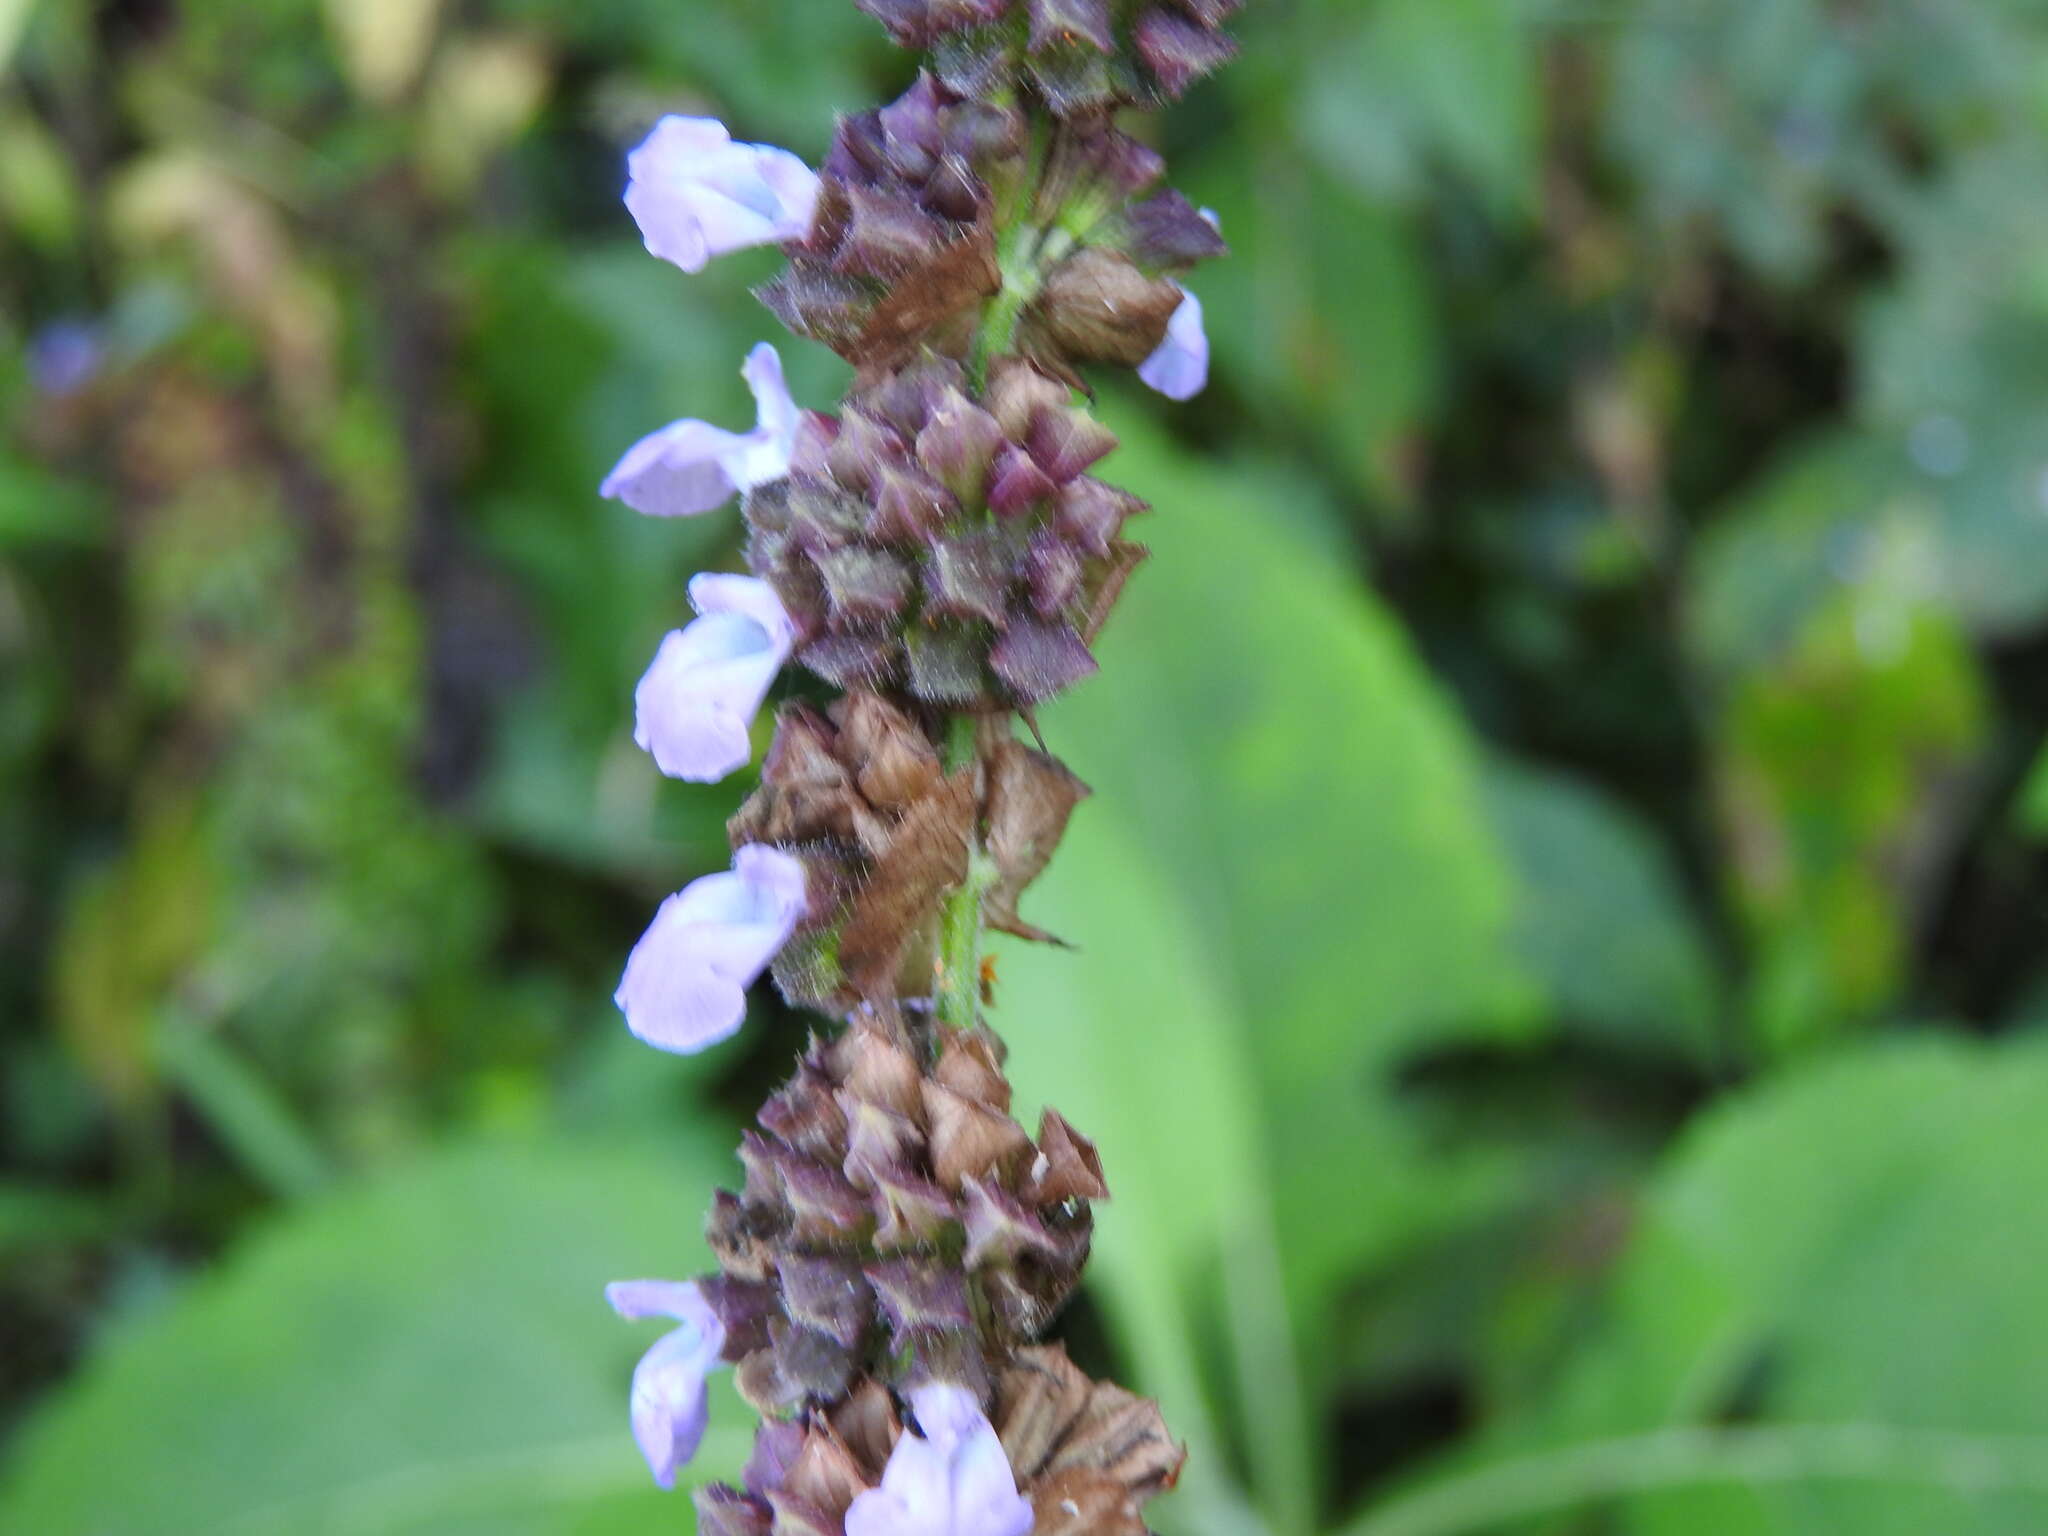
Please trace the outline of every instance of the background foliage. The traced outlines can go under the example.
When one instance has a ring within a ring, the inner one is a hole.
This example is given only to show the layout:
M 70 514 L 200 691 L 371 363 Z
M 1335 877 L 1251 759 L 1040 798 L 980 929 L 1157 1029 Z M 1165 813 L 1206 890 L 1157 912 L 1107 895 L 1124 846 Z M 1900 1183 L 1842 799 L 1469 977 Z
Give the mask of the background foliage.
M 1072 1345 L 1159 1397 L 1195 1450 L 1167 1532 L 1344 1536 L 2025 1533 L 2048 1528 L 2048 1056 L 2048 859 L 2048 14 L 2025 0 L 1260 0 L 1241 18 L 1242 61 L 1156 125 L 1184 186 L 1219 213 L 1236 255 L 1200 274 L 1219 365 L 1193 408 L 1108 397 L 1154 550 L 1085 686 L 1044 727 L 1096 789 L 1031 913 L 1084 948 L 1003 953 L 998 1014 L 1025 1099 L 1050 1099 L 1101 1140 L 1114 1191 Z M 733 560 L 734 519 L 652 526 L 593 493 L 622 446 L 679 413 L 743 420 L 737 360 L 772 324 L 745 296 L 772 252 L 686 279 L 644 256 L 618 203 L 621 152 L 660 110 L 707 111 L 816 160 L 835 111 L 896 90 L 902 63 L 844 0 L 79 0 L 0 3 L 0 1530 L 31 1532 L 594 1532 L 688 1529 L 686 1503 L 648 1488 L 623 1424 L 635 1335 L 602 1309 L 604 1280 L 701 1266 L 696 1222 L 752 1100 L 785 1066 L 801 1026 L 764 998 L 740 1043 L 690 1062 L 635 1048 L 606 1001 L 625 951 L 660 895 L 724 860 L 722 820 L 745 788 L 666 785 L 628 740 L 629 689 L 696 569 Z M 841 365 L 789 343 L 799 399 L 831 400 Z M 732 1404 L 704 1456 L 714 1474 L 745 1453 Z

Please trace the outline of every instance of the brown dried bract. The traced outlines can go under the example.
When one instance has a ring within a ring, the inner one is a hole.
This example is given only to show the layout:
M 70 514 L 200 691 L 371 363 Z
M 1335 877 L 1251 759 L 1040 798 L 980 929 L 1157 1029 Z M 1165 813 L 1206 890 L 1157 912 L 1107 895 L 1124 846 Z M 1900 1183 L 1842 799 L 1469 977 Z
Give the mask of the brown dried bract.
M 1089 787 L 1054 757 L 1007 738 L 986 752 L 983 759 L 987 772 L 986 813 L 986 847 L 998 870 L 998 881 L 984 898 L 984 915 L 990 927 L 1030 940 L 1058 943 L 1050 933 L 1022 921 L 1017 912 L 1018 898 L 1047 865 L 1063 834 L 1074 807 L 1091 792 Z

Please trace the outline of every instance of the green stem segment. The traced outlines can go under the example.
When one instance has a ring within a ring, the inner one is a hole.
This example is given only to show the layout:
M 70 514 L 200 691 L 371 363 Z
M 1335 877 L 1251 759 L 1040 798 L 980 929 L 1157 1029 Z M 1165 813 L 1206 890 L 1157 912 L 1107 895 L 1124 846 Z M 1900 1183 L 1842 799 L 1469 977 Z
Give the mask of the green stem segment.
M 939 967 L 934 989 L 934 1007 L 940 1021 L 954 1028 L 972 1029 L 979 1020 L 981 901 L 993 875 L 976 830 L 970 833 L 966 879 L 945 898 L 941 911 Z M 961 713 L 950 720 L 943 752 L 943 765 L 949 774 L 972 763 L 976 752 L 977 716 Z
M 1020 226 L 1004 234 L 997 254 L 1002 285 L 985 307 L 969 359 L 969 377 L 977 395 L 985 389 L 990 361 L 1011 349 L 1022 313 L 1037 292 L 1041 277 L 1035 257 L 1040 232 L 1028 226 Z
M 1042 123 L 1033 120 L 1024 173 L 1000 204 L 997 228 L 997 263 L 1002 285 L 986 303 L 969 357 L 969 377 L 977 395 L 985 389 L 990 361 L 1011 350 L 1023 312 L 1037 294 L 1045 272 L 1040 250 L 1046 231 L 1038 226 L 1036 211 L 1051 150 L 1050 138 Z

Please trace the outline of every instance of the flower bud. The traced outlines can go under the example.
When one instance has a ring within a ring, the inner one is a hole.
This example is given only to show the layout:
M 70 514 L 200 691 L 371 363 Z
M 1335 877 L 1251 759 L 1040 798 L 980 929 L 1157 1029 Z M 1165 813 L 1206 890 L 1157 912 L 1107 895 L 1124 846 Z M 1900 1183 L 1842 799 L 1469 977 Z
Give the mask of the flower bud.
M 993 163 L 1020 154 L 1026 142 L 1027 128 L 1025 117 L 1017 107 L 970 99 L 949 108 L 942 119 L 946 151 L 985 174 Z
M 840 270 L 889 282 L 905 277 L 951 240 L 944 223 L 927 213 L 914 198 L 895 190 L 855 186 L 848 189 L 849 216 L 833 263 Z
M 930 45 L 934 35 L 930 25 L 926 0 L 853 0 L 857 7 L 880 21 L 899 46 L 922 49 Z
M 1035 461 L 1055 480 L 1065 485 L 1115 448 L 1117 441 L 1113 433 L 1086 411 L 1069 408 L 1042 409 L 1034 420 L 1026 443 Z
M 1194 81 L 1216 69 L 1235 55 L 1236 45 L 1226 34 L 1157 6 L 1140 17 L 1134 29 L 1134 40 L 1139 54 L 1168 98 L 1178 98 Z
M 756 297 L 792 331 L 827 346 L 846 357 L 858 353 L 882 292 L 874 282 L 811 263 L 794 262 L 770 282 L 755 290 Z
M 1156 351 L 1184 294 L 1171 280 L 1146 276 L 1128 257 L 1108 246 L 1086 246 L 1072 254 L 1049 273 L 1031 314 L 1042 335 L 1034 340 L 1067 359 L 1135 366 Z
M 932 170 L 943 145 L 940 112 L 942 102 L 936 83 L 928 73 L 921 70 L 915 83 L 895 101 L 872 114 L 881 131 L 889 166 L 899 177 L 912 182 L 922 181 Z
M 987 695 L 983 662 L 987 652 L 986 642 L 966 628 L 951 623 L 912 627 L 904 636 L 911 690 L 919 699 L 935 704 L 963 707 L 979 705 Z
M 976 530 L 936 542 L 923 578 L 927 599 L 926 612 L 952 619 L 1000 624 L 1005 618 L 1007 588 L 1011 578 L 1007 544 L 995 538 L 992 530 Z
M 1080 552 L 1070 543 L 1049 530 L 1033 539 L 1026 556 L 1026 577 L 1034 609 L 1041 617 L 1051 617 L 1063 612 L 1080 592 L 1083 578 L 1083 562 Z
M 988 656 L 990 668 L 1013 696 L 1027 703 L 1041 701 L 1094 674 L 1098 663 L 1071 625 L 1014 619 Z
M 971 98 L 992 98 L 1014 75 L 1013 43 L 1006 28 L 987 24 L 963 29 L 938 38 L 932 49 L 931 66 L 938 79 L 956 96 Z
M 1059 493 L 1058 527 L 1082 549 L 1097 557 L 1107 555 L 1127 518 L 1146 509 L 1146 504 L 1132 494 L 1093 477 L 1080 477 L 1063 486 Z
M 1029 513 L 1055 494 L 1058 488 L 1022 447 L 1006 446 L 996 462 L 988 491 L 988 505 L 1001 517 L 1016 517 Z
M 1122 217 L 1121 247 L 1143 267 L 1154 270 L 1176 270 L 1227 254 L 1227 247 L 1214 222 L 1193 207 L 1179 191 L 1167 190 L 1128 209 Z
M 884 464 L 875 477 L 873 508 L 866 527 L 870 536 L 886 543 L 921 544 L 933 537 L 959 511 L 959 504 L 947 489 L 917 465 Z
M 1055 116 L 1067 118 L 1109 110 L 1132 94 L 1128 85 L 1119 85 L 1119 77 L 1127 72 L 1112 65 L 1113 61 L 1086 41 L 1078 39 L 1053 44 L 1029 54 L 1026 64 L 1031 80 Z
M 790 453 L 789 471 L 793 474 L 816 478 L 828 473 L 829 456 L 840 432 L 840 424 L 837 419 L 818 412 L 806 410 L 800 414 Z
M 982 506 L 989 468 L 996 454 L 1006 441 L 996 418 L 955 389 L 947 389 L 934 406 L 916 441 L 917 460 L 967 506 Z
M 849 546 L 812 557 L 823 579 L 834 615 L 856 624 L 885 621 L 900 616 L 911 589 L 911 573 L 902 560 L 891 553 L 863 546 Z
M 1034 53 L 1042 53 L 1055 47 L 1083 43 L 1103 54 L 1113 52 L 1115 44 L 1106 0 L 1026 0 L 1029 34 L 1028 48 Z
M 1052 378 L 1023 358 L 1007 357 L 998 360 L 993 367 L 985 402 L 1009 440 L 1021 442 L 1028 436 L 1033 422 L 1041 409 L 1066 407 L 1072 394 L 1066 385 Z
M 839 688 L 877 688 L 891 683 L 900 672 L 902 644 L 894 632 L 885 628 L 846 630 L 822 636 L 805 647 L 797 656 L 805 667 Z

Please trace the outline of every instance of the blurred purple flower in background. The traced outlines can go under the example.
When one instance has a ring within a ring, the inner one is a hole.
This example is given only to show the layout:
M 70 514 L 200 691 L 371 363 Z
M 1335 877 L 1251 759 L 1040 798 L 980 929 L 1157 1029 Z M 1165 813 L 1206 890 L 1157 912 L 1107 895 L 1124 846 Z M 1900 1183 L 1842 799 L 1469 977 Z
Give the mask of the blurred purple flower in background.
M 652 755 L 663 775 L 694 782 L 716 782 L 751 760 L 750 725 L 794 643 L 795 627 L 771 585 L 755 577 L 701 573 L 689 582 L 689 595 L 700 616 L 684 628 L 667 633 L 635 691 L 635 742 Z
M 858 1494 L 846 1512 L 845 1536 L 1026 1536 L 1034 1524 L 1031 1504 L 1020 1495 L 1005 1450 L 972 1393 L 955 1385 L 931 1382 L 912 1390 L 911 1399 L 923 1435 L 904 1432 L 893 1448 L 879 1487 Z
M 51 322 L 37 333 L 27 349 L 28 372 L 33 387 L 47 397 L 62 398 L 74 395 L 89 385 L 100 371 L 106 353 L 97 327 L 78 319 Z
M 757 403 L 757 426 L 748 433 L 736 433 L 696 419 L 679 420 L 641 439 L 628 450 L 599 487 L 602 496 L 622 500 L 636 511 L 653 516 L 687 516 L 714 510 L 735 495 L 786 476 L 800 415 L 786 385 L 777 349 L 764 341 L 751 350 L 741 371 Z
M 629 182 L 623 197 L 651 253 L 692 273 L 700 271 L 711 257 L 744 248 L 802 238 L 809 230 L 819 185 L 818 176 L 795 155 L 777 147 L 733 141 L 724 125 L 715 119 L 665 115 L 628 158 Z
M 630 956 L 615 998 L 634 1036 L 661 1049 L 688 1055 L 732 1036 L 745 1018 L 745 991 L 785 944 L 806 910 L 805 869 L 799 859 L 767 845 L 749 845 L 737 851 L 734 870 L 701 877 L 664 901 Z
M 693 1457 L 702 1439 L 708 1419 L 707 1376 L 720 1363 L 726 1330 L 695 1284 L 655 1280 L 614 1282 L 606 1287 L 606 1298 L 620 1316 L 632 1320 L 664 1315 L 680 1323 L 645 1352 L 634 1372 L 630 1401 L 632 1429 L 657 1485 L 672 1489 L 677 1471 Z

